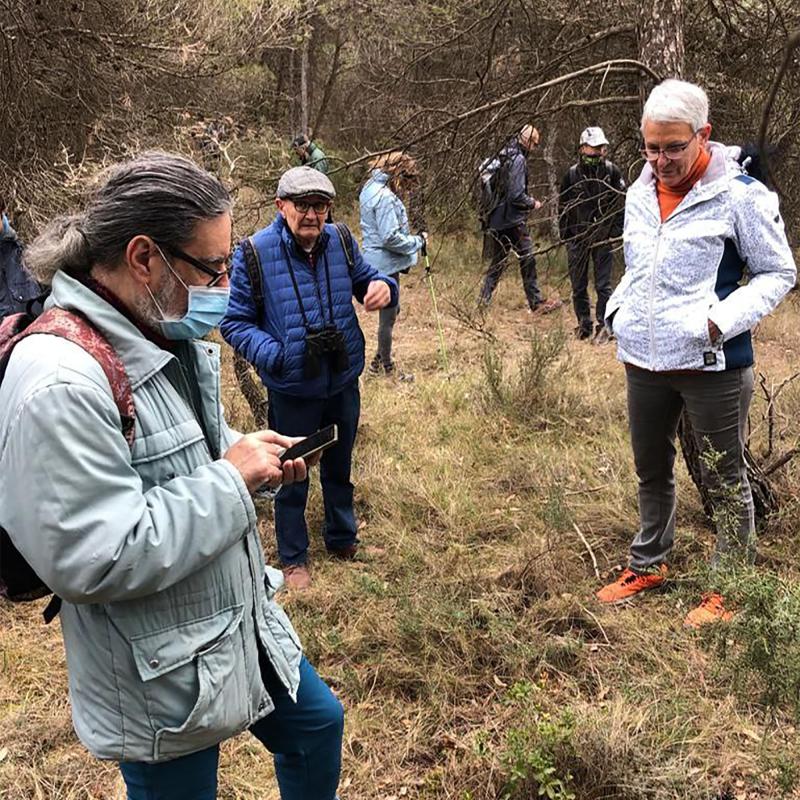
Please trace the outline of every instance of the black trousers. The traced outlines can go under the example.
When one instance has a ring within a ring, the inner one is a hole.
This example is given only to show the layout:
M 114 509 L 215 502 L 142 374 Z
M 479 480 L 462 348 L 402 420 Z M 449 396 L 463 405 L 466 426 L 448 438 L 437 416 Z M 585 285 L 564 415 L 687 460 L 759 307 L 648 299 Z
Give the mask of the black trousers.
M 596 320 L 598 324 L 603 325 L 607 302 L 612 292 L 612 273 L 613 259 L 610 245 L 593 247 L 587 242 L 579 238 L 566 244 L 574 310 L 580 327 L 583 331 L 591 333 L 592 329 L 591 307 L 588 292 L 589 262 L 593 261 L 595 287 L 597 295 Z

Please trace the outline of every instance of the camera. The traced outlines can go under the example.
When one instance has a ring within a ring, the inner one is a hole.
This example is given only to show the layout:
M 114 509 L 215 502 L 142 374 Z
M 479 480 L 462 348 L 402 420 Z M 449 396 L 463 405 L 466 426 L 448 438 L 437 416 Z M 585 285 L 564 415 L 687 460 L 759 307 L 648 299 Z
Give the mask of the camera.
M 349 366 L 349 358 L 343 333 L 336 326 L 328 325 L 321 329 L 307 331 L 305 343 L 304 376 L 308 379 L 318 378 L 321 373 L 323 358 L 327 358 L 332 371 L 337 373 L 345 371 Z

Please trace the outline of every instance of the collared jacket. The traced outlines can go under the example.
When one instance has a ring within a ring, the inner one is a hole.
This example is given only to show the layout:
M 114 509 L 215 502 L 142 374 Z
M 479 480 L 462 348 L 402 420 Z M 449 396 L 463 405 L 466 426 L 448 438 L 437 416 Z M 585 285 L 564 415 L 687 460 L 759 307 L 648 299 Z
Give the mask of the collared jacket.
M 619 360 L 652 371 L 687 370 L 719 371 L 752 365 L 753 357 L 750 329 L 774 308 L 796 282 L 796 267 L 785 233 L 776 195 L 759 182 L 743 174 L 723 144 L 711 143 L 711 161 L 705 173 L 665 221 L 661 221 L 654 172 L 648 163 L 626 195 L 624 236 L 625 274 L 607 304 L 606 319 L 618 341 Z M 721 340 L 710 341 L 707 320 L 713 321 L 722 334 Z
M 284 611 L 272 600 L 281 572 L 265 567 L 252 500 L 239 470 L 221 456 L 236 438 L 224 421 L 220 401 L 220 346 L 203 340 L 179 343 L 174 354 L 145 338 L 131 322 L 91 290 L 63 273 L 56 274 L 49 304 L 80 311 L 101 330 L 123 362 L 132 386 L 137 419 L 132 451 L 122 435 L 120 416 L 100 364 L 79 346 L 51 335 L 31 335 L 14 349 L 0 391 L 0 522 L 35 571 L 64 600 L 61 613 L 74 727 L 89 751 L 104 759 L 152 762 L 168 760 L 211 746 L 247 728 L 274 708 L 258 669 L 261 650 L 292 697 L 298 692 L 301 645 Z
M 22 258 L 23 248 L 14 230 L 8 224 L 4 214 L 2 220 L 3 224 L 0 230 L 0 319 L 8 315 L 24 311 L 28 302 L 37 298 L 42 294 L 42 290 L 39 286 L 28 274 L 23 267 Z
M 315 143 L 311 142 L 308 147 L 308 152 L 306 156 L 303 160 L 303 165 L 309 166 L 327 175 L 329 169 L 328 160 L 323 150 Z
M 390 175 L 378 169 L 372 171 L 371 176 L 360 192 L 360 224 L 362 235 L 363 254 L 370 264 L 390 276 L 414 266 L 417 262 L 417 255 L 425 242 L 421 236 L 411 234 L 407 212 L 402 201 L 388 186 Z
M 364 338 L 353 305 L 353 297 L 362 302 L 371 280 L 383 280 L 390 286 L 392 306 L 397 304 L 397 285 L 393 279 L 382 274 L 365 261 L 353 239 L 353 268 L 351 272 L 335 225 L 325 224 L 312 254 L 305 253 L 297 244 L 281 213 L 271 224 L 250 237 L 259 259 L 264 290 L 264 308 L 256 308 L 242 247 L 238 247 L 234 254 L 230 279 L 231 293 L 227 313 L 221 325 L 222 335 L 230 345 L 255 367 L 263 383 L 270 389 L 295 396 L 320 399 L 335 395 L 359 377 L 364 368 Z M 349 365 L 344 371 L 334 372 L 327 358 L 321 359 L 321 372 L 316 378 L 306 378 L 304 372 L 307 328 L 318 330 L 332 323 L 344 335 Z
M 619 169 L 609 160 L 603 158 L 597 166 L 589 166 L 581 160 L 571 166 L 562 179 L 559 197 L 559 232 L 562 242 L 579 240 L 582 245 L 603 241 L 622 234 L 623 227 L 625 182 Z
M 493 230 L 506 230 L 526 222 L 528 215 L 535 207 L 535 199 L 528 194 L 528 173 L 527 158 L 516 136 L 510 140 L 498 155 L 499 165 L 498 184 L 497 188 L 498 202 L 489 215 L 489 228 Z

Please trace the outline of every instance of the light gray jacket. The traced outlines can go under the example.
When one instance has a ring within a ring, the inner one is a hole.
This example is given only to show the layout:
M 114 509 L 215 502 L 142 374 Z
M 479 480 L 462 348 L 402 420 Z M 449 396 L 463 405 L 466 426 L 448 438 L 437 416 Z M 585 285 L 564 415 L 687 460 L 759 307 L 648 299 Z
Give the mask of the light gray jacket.
M 619 360 L 652 371 L 685 370 L 719 371 L 753 364 L 750 329 L 774 308 L 796 282 L 796 268 L 779 211 L 777 196 L 757 181 L 743 174 L 722 144 L 711 143 L 711 160 L 706 172 L 667 219 L 661 223 L 655 177 L 649 163 L 627 193 L 625 209 L 624 246 L 626 272 L 607 304 L 606 321 L 617 338 Z M 708 320 L 712 320 L 722 333 L 722 341 L 710 342 Z
M 180 344 L 177 357 L 145 338 L 125 317 L 88 288 L 58 272 L 50 303 L 82 311 L 106 336 L 123 361 L 132 385 L 136 412 L 135 442 L 132 453 L 121 434 L 120 419 L 107 379 L 97 362 L 77 345 L 48 335 L 31 335 L 14 350 L 0 391 L 0 523 L 41 578 L 65 601 L 61 613 L 74 726 L 82 742 L 99 758 L 159 762 L 204 749 L 247 728 L 274 708 L 259 675 L 259 643 L 290 695 L 297 696 L 301 647 L 287 616 L 272 598 L 282 576 L 275 569 L 266 574 L 253 503 L 240 473 L 221 456 L 236 437 L 225 424 L 220 406 L 220 347 L 203 340 Z M 188 401 L 194 383 L 202 428 Z

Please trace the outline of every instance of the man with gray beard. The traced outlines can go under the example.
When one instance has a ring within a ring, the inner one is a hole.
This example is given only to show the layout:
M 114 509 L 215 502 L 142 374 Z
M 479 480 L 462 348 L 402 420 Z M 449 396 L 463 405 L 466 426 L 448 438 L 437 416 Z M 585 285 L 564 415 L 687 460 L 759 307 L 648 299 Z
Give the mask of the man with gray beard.
M 228 428 L 220 404 L 220 347 L 202 338 L 217 326 L 227 308 L 231 229 L 231 198 L 217 179 L 183 157 L 153 152 L 114 167 L 81 213 L 55 220 L 28 249 L 25 261 L 36 279 L 53 288 L 47 307 L 86 321 L 114 350 L 132 390 L 135 431 L 127 439 L 116 393 L 99 361 L 76 341 L 36 332 L 14 345 L 0 391 L 0 527 L 44 583 L 62 599 L 61 613 L 74 725 L 80 740 L 99 758 L 119 761 L 129 800 L 214 800 L 220 742 L 248 729 L 272 753 L 283 800 L 334 800 L 339 778 L 344 711 L 303 655 L 298 636 L 274 596 L 282 581 L 281 573 L 265 565 L 251 495 L 307 478 L 303 459 L 280 461 L 283 451 L 297 441 L 267 429 L 241 436 Z

